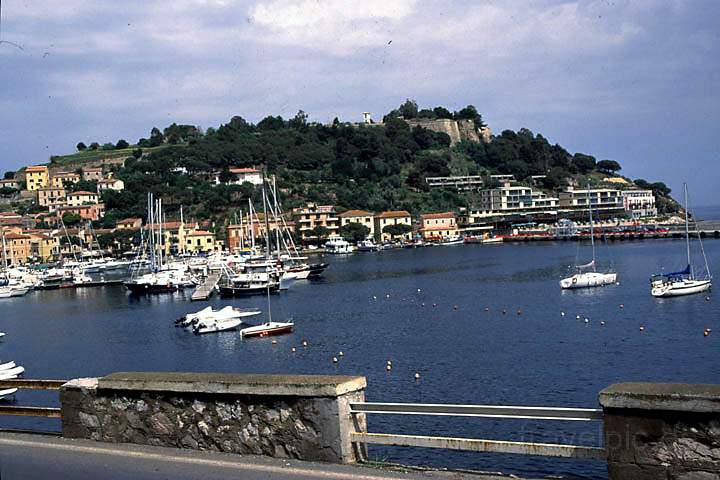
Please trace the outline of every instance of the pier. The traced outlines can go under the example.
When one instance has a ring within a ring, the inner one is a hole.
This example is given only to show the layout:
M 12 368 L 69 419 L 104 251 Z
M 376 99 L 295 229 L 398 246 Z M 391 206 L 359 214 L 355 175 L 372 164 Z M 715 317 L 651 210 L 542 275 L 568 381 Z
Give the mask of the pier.
M 200 301 L 207 300 L 211 297 L 214 292 L 217 285 L 222 275 L 219 271 L 208 275 L 202 284 L 198 285 L 192 294 L 191 301 Z

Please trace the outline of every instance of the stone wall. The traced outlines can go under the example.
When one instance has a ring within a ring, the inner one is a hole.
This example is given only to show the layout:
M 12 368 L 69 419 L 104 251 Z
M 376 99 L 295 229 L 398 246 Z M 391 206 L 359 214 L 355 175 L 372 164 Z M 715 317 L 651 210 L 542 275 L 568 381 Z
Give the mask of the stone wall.
M 608 457 L 609 480 L 720 480 L 720 385 L 655 384 L 645 383 L 627 383 L 614 385 L 603 390 L 600 394 L 600 401 L 604 411 L 604 426 L 605 446 Z
M 350 440 L 350 433 L 356 429 L 366 431 L 365 418 L 359 416 L 355 426 L 349 412 L 349 402 L 364 401 L 365 378 L 360 377 L 151 373 L 121 373 L 98 379 L 73 380 L 61 389 L 62 429 L 64 437 L 90 439 L 107 442 L 142 444 L 246 454 L 257 454 L 306 460 L 349 463 L 357 461 L 358 457 Z
M 434 119 L 417 118 L 405 120 L 411 127 L 419 126 L 437 132 L 445 133 L 451 138 L 451 145 L 454 145 L 463 140 L 479 143 L 481 140 L 473 120 L 468 120 Z

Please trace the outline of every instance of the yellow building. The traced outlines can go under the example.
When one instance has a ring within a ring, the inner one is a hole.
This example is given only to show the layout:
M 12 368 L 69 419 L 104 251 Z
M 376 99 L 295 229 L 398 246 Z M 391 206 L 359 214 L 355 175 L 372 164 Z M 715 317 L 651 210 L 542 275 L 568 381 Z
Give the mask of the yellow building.
M 338 215 L 340 222 L 340 227 L 353 223 L 357 223 L 365 226 L 369 229 L 368 238 L 373 238 L 375 233 L 375 215 L 369 212 L 361 210 L 349 210 Z
M 47 187 L 43 188 L 37 189 L 37 197 L 38 205 L 44 207 L 48 207 L 55 204 L 64 203 L 65 198 L 66 194 L 64 188 Z
M 21 265 L 27 263 L 30 253 L 30 243 L 31 237 L 27 235 L 16 233 L 3 233 L 4 240 L 4 257 L 10 265 Z M 3 244 L 0 242 L 0 250 L 3 248 Z
M 380 241 L 385 242 L 399 238 L 406 240 L 412 239 L 412 234 L 411 230 L 400 236 L 394 236 L 389 233 L 383 231 L 387 226 L 404 224 L 411 228 L 412 226 L 412 219 L 409 212 L 403 210 L 401 211 L 388 211 L 375 215 L 375 229 L 374 229 L 376 236 Z
M 52 175 L 51 179 L 51 183 L 53 188 L 64 188 L 70 184 L 74 184 L 79 182 L 81 178 L 79 174 L 70 172 L 59 172 Z
M 49 181 L 49 174 L 47 166 L 30 166 L 25 169 L 26 188 L 30 191 L 35 191 L 41 188 L 47 188 Z
M 451 212 L 436 213 L 421 215 L 420 219 L 421 221 L 420 230 L 423 240 L 437 240 L 450 237 L 454 237 L 458 235 L 458 228 L 455 214 Z
M 59 243 L 58 238 L 45 233 L 30 233 L 30 249 L 29 253 L 30 257 L 36 260 L 46 262 L 54 259 L 59 256 Z
M 217 242 L 214 233 L 202 230 L 196 230 L 188 233 L 185 237 L 185 253 L 209 253 L 215 251 Z

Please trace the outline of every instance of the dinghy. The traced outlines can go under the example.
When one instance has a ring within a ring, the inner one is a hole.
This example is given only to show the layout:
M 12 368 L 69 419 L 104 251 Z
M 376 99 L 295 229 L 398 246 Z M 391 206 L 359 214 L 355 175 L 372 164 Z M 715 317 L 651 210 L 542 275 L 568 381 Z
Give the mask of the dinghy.
M 235 318 L 231 319 L 220 320 L 208 319 L 201 319 L 193 328 L 193 333 L 197 335 L 201 334 L 218 332 L 236 329 L 243 321 L 239 318 Z
M 11 369 L 16 367 L 16 365 L 14 361 L 10 361 L 2 364 L 0 364 L 0 372 L 3 371 Z
M 19 390 L 16 388 L 11 388 L 9 389 L 4 389 L 0 390 L 0 400 L 4 400 L 8 397 L 12 396 Z
M 21 366 L 16 366 L 16 367 L 1 371 L 0 372 L 0 380 L 4 380 L 16 378 L 20 375 L 24 373 L 25 369 Z

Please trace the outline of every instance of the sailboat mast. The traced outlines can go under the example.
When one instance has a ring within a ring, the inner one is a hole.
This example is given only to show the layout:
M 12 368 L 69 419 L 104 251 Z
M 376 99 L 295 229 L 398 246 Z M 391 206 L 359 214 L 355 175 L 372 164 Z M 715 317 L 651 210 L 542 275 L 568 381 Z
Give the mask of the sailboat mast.
M 267 293 L 268 315 L 268 323 L 272 322 L 271 312 L 270 291 L 270 277 L 272 272 L 268 267 L 270 252 L 270 239 L 266 195 L 266 182 L 264 174 L 263 176 L 263 186 L 262 190 L 263 204 L 263 210 L 265 222 L 265 230 L 266 246 L 265 252 L 267 279 Z
M 689 223 L 688 212 L 689 208 L 688 201 L 688 194 L 687 185 L 684 181 L 683 185 L 684 191 L 685 215 L 685 224 L 686 244 L 687 264 L 690 269 L 690 273 L 691 279 L 693 276 L 690 253 L 689 234 Z
M 592 213 L 592 207 L 590 193 L 590 186 L 588 183 L 587 188 L 587 197 L 589 213 L 590 229 L 590 235 L 592 251 L 592 262 L 593 272 L 596 272 L 595 257 L 594 232 L 594 227 Z

